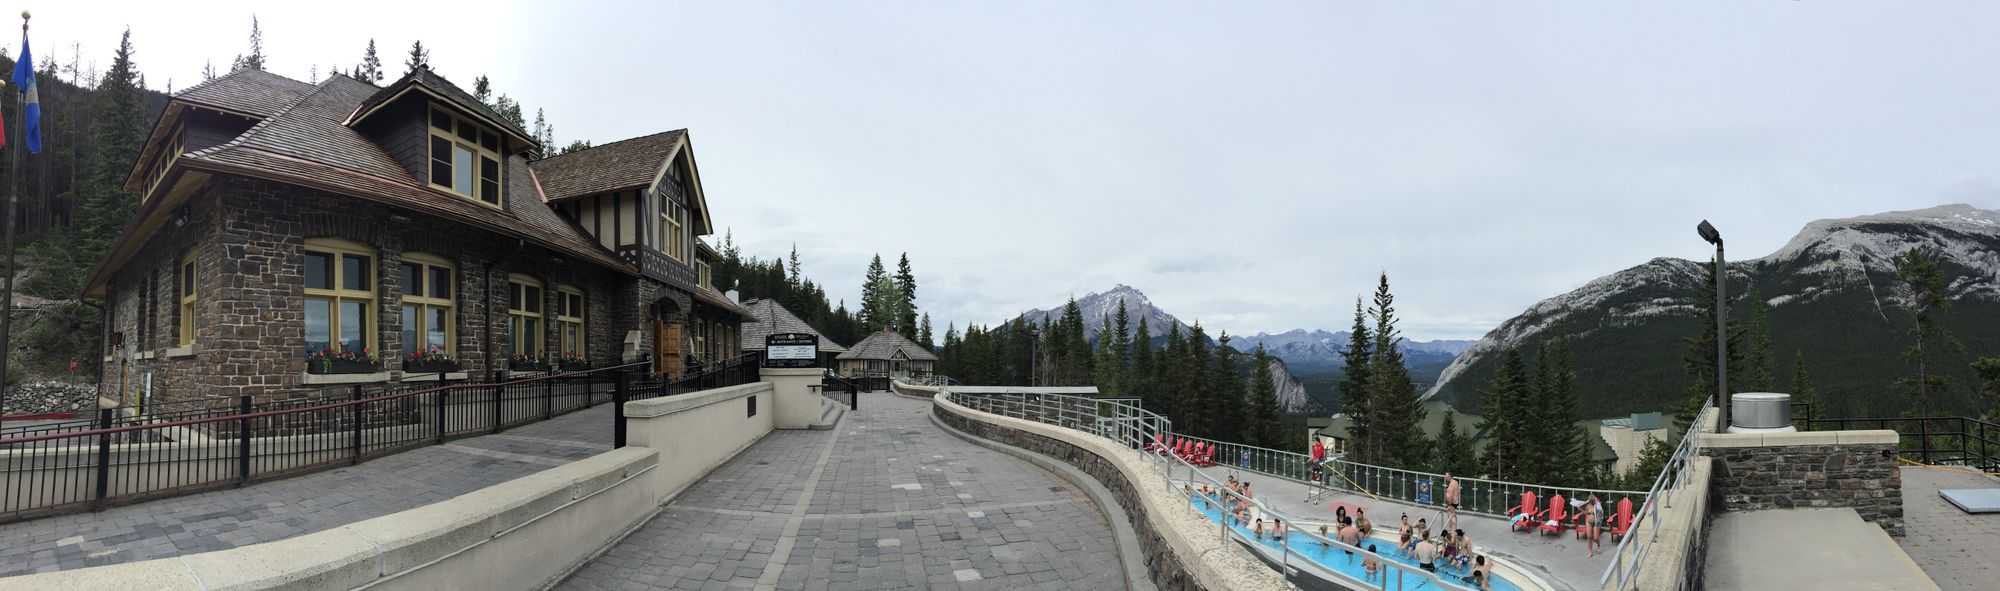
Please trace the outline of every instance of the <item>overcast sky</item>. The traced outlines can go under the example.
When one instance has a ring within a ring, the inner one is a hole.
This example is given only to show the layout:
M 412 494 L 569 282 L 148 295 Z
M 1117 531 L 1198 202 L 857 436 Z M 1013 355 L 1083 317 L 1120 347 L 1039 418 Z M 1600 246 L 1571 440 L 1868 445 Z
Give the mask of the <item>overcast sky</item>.
M 532 110 L 545 108 L 560 140 L 608 141 L 682 127 L 691 129 L 715 221 L 755 256 L 781 256 L 796 242 L 809 275 L 852 304 L 869 254 L 909 252 L 920 280 L 920 302 L 938 325 L 992 322 L 1126 282 L 1172 313 L 1235 333 L 1346 326 L 1353 299 L 1388 271 L 1412 338 L 1474 338 L 1538 300 L 1656 256 L 1706 257 L 1694 223 L 1711 218 L 1743 258 L 1770 253 L 1810 220 L 1960 202 L 2000 209 L 1999 4 L 1979 2 L 1682 1 L 1643 7 L 1512 2 L 1234 3 L 994 2 L 972 7 L 944 3 L 388 2 L 76 2 L 31 1 L 37 55 L 68 57 L 79 42 L 85 67 L 105 67 L 119 31 L 129 24 L 149 86 L 185 88 L 244 50 L 252 11 L 261 19 L 270 71 L 304 80 L 311 66 L 351 68 L 372 36 L 394 78 L 412 39 L 424 40 L 436 70 L 466 87 L 481 73 Z

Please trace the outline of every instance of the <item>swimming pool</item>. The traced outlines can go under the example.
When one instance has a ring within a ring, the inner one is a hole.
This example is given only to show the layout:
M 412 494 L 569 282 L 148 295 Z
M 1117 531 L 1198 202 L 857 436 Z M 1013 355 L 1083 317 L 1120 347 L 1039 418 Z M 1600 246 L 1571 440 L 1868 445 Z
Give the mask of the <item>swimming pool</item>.
M 1325 570 L 1337 572 L 1359 581 L 1367 580 L 1363 562 L 1363 551 L 1350 556 L 1341 548 L 1330 545 L 1323 546 L 1319 541 L 1288 527 L 1286 535 L 1293 561 L 1303 558 Z M 1384 561 L 1392 561 L 1413 567 L 1418 564 L 1414 559 L 1401 556 L 1393 550 L 1396 542 L 1376 539 L 1362 541 L 1363 549 L 1370 544 L 1377 544 L 1379 557 Z M 1243 539 L 1256 539 L 1255 543 L 1275 553 L 1281 552 L 1281 544 L 1267 535 L 1263 538 L 1254 538 L 1251 527 L 1230 525 L 1231 529 Z M 1212 521 L 1223 524 L 1224 518 L 1220 503 L 1211 501 L 1205 508 L 1197 498 L 1196 508 Z M 1496 573 L 1491 583 L 1491 589 L 1495 591 L 1522 591 L 1521 587 Z M 1473 585 L 1459 581 L 1466 572 L 1446 567 L 1438 573 L 1439 577 L 1467 587 Z M 1412 588 L 1422 588 L 1421 584 Z

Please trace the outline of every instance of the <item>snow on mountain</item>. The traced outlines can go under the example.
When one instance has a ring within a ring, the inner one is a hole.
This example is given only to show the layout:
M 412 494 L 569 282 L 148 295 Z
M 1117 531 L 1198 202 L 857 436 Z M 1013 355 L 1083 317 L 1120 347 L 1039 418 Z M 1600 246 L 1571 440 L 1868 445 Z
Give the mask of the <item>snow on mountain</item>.
M 2000 303 L 2000 213 L 1959 204 L 1811 222 L 1778 251 L 1757 259 L 1732 261 L 1727 268 L 1735 298 L 1748 284 L 1773 308 L 1773 315 L 1812 316 L 1788 310 L 1825 301 L 1828 311 L 1814 311 L 1818 318 L 1849 319 L 1855 313 L 1888 322 L 1901 300 L 1894 277 L 1893 257 L 1919 245 L 1935 249 L 1954 277 L 1946 289 L 1955 302 Z M 1551 328 L 1575 340 L 1597 333 L 1620 332 L 1619 346 L 1637 346 L 1628 338 L 1658 318 L 1691 318 L 1697 309 L 1692 299 L 1701 293 L 1708 263 L 1672 258 L 1660 258 L 1590 281 L 1574 290 L 1538 302 L 1501 324 L 1455 358 L 1425 395 L 1427 399 L 1449 390 L 1476 391 L 1481 375 L 1462 385 L 1454 382 L 1490 362 L 1498 352 L 1537 344 Z M 1659 353 L 1669 360 L 1679 360 L 1678 348 Z M 1842 307 L 1848 301 L 1862 302 L 1859 311 Z M 1647 345 L 1653 348 L 1671 345 L 1665 341 Z
M 1341 353 L 1346 347 L 1351 334 L 1346 331 L 1335 331 L 1295 329 L 1275 334 L 1264 333 L 1248 336 L 1232 336 L 1230 345 L 1246 352 L 1261 344 L 1272 355 L 1293 364 L 1304 366 L 1314 370 L 1337 367 L 1341 364 Z M 1447 340 L 1417 341 L 1406 339 L 1400 345 L 1406 355 L 1417 355 L 1427 357 L 1440 356 L 1439 361 L 1455 356 L 1473 345 L 1476 341 L 1464 340 Z
M 1106 326 L 1111 325 L 1121 303 L 1126 307 L 1128 318 L 1128 331 L 1136 331 L 1141 318 L 1147 319 L 1148 329 L 1153 337 L 1167 335 L 1169 325 L 1179 325 L 1183 334 L 1191 334 L 1191 327 L 1154 305 L 1143 292 L 1123 284 L 1119 284 L 1104 292 L 1094 292 L 1076 300 L 1086 328 L 1086 338 L 1094 341 L 1098 333 Z M 1037 324 L 1060 319 L 1063 313 L 1063 306 L 1056 306 L 1048 310 L 1032 309 L 1024 313 L 1027 320 Z

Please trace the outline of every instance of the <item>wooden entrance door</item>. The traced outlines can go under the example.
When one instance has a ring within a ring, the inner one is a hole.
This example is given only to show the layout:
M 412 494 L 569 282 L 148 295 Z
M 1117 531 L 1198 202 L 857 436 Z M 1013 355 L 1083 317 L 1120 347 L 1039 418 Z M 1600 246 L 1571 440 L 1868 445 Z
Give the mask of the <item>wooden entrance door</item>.
M 683 327 L 682 323 L 672 323 L 655 320 L 656 330 L 655 357 L 656 363 L 655 372 L 670 379 L 678 379 L 685 365 L 681 343 Z

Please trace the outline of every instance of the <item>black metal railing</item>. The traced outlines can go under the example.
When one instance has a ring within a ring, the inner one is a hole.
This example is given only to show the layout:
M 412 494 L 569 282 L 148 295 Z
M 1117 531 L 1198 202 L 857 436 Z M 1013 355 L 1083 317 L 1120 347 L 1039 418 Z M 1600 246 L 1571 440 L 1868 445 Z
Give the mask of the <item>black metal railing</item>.
M 761 355 L 753 352 L 719 362 L 710 364 L 673 379 L 657 376 L 649 376 L 639 380 L 632 385 L 629 400 L 642 400 L 757 382 L 760 378 Z
M 493 433 L 623 398 L 626 375 L 647 365 L 643 362 L 578 372 L 560 373 L 515 380 L 425 387 L 399 386 L 371 395 L 365 387 L 349 386 L 348 396 L 254 404 L 248 395 L 236 399 L 233 407 L 190 410 L 170 416 L 148 415 L 141 420 L 121 420 L 112 409 L 98 410 L 96 424 L 83 430 L 58 430 L 0 435 L 0 523 L 244 484 L 340 466 L 456 438 Z
M 2000 472 L 2000 424 L 1967 417 L 1898 417 L 1894 418 L 1815 418 L 1795 419 L 1794 424 L 1802 430 L 1813 431 L 1883 429 L 1897 431 L 1899 438 L 1898 453 L 1903 459 L 1924 464 L 1967 466 L 1990 472 Z

